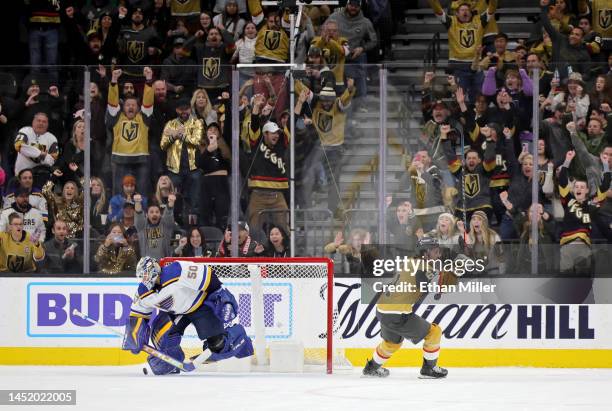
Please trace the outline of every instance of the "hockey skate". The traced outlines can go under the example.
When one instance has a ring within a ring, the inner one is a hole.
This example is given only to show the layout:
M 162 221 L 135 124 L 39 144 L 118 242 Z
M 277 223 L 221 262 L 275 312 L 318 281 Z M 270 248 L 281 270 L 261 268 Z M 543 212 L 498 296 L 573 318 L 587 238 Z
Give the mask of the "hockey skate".
M 436 361 L 432 361 L 424 360 L 423 365 L 421 369 L 419 378 L 424 379 L 438 379 L 447 377 L 448 372 L 447 370 L 436 365 Z
M 372 358 L 366 364 L 361 374 L 366 377 L 375 377 L 384 378 L 389 376 L 389 370 L 376 363 Z

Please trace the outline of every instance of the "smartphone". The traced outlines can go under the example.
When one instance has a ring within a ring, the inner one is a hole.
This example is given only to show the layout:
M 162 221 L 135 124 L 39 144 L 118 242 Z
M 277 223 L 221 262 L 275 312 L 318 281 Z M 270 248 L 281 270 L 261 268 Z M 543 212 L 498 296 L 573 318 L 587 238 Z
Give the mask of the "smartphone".
M 522 151 L 527 152 L 529 151 L 529 144 L 525 142 L 526 143 L 522 143 Z

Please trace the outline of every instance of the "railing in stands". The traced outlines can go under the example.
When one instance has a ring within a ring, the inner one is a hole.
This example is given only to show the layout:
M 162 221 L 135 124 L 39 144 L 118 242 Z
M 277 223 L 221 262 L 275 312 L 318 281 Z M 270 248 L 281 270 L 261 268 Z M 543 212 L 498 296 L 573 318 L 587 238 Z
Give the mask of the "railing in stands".
M 441 49 L 441 42 L 440 33 L 436 32 L 433 36 L 429 44 L 425 55 L 424 62 L 424 67 L 431 67 L 435 68 L 437 64 L 440 55 Z

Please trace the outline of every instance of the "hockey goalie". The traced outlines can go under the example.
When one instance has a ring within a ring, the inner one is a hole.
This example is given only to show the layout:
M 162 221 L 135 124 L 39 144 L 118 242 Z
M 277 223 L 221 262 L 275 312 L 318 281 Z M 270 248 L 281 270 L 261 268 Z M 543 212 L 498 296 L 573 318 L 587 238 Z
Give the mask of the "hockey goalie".
M 202 263 L 176 261 L 161 268 L 157 261 L 150 257 L 142 257 L 137 265 L 136 276 L 140 281 L 126 325 L 122 348 L 137 355 L 150 338 L 153 346 L 158 350 L 180 361 L 184 361 L 185 355 L 180 345 L 183 334 L 188 325 L 193 324 L 198 336 L 203 342 L 203 351 L 206 362 L 218 361 L 231 357 L 244 358 L 253 354 L 253 345 L 243 326 L 231 322 L 236 318 L 238 310 L 236 299 L 222 284 L 212 268 Z M 161 375 L 180 372 L 177 368 L 153 356 L 149 356 L 147 360 L 154 374 Z M 160 310 L 151 322 L 151 317 L 155 309 Z

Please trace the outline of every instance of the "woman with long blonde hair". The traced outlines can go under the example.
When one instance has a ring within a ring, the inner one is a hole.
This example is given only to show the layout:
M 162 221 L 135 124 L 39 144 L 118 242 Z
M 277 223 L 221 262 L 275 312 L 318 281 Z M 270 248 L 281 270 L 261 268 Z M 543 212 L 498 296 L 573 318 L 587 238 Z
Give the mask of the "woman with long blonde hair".
M 100 233 L 104 233 L 107 222 L 109 208 L 109 204 L 104 183 L 99 177 L 91 177 L 90 190 L 91 201 L 90 212 L 90 219 L 92 227 Z
M 54 178 L 45 184 L 42 191 L 48 205 L 50 222 L 51 224 L 56 220 L 62 220 L 66 222 L 68 229 L 67 238 L 71 239 L 80 237 L 82 236 L 84 220 L 83 203 L 83 194 L 77 182 L 70 180 L 65 182 L 63 186 L 61 195 L 54 194 L 54 184 L 59 170 L 54 171 Z
M 72 126 L 71 137 L 64 146 L 62 154 L 56 163 L 54 169 L 57 169 L 62 173 L 58 175 L 62 183 L 71 180 L 80 182 L 84 174 L 84 169 L 85 131 L 85 122 L 82 120 L 76 120 Z
M 198 89 L 194 91 L 191 100 L 192 114 L 204 122 L 204 127 L 205 127 L 212 123 L 217 122 L 217 114 L 214 108 L 207 92 L 203 89 Z
M 156 185 L 153 203 L 158 204 L 162 214 L 168 203 L 168 197 L 173 193 L 176 197 L 174 208 L 174 216 L 175 220 L 179 225 L 183 225 L 183 200 L 181 195 L 177 191 L 171 179 L 166 175 L 161 175 L 158 180 Z
M 429 237 L 437 239 L 439 246 L 450 251 L 455 251 L 455 250 L 459 244 L 459 234 L 456 229 L 456 219 L 451 213 L 441 213 L 438 217 L 435 229 L 426 234 Z
M 489 274 L 499 274 L 504 272 L 503 251 L 500 236 L 493 230 L 489 226 L 488 217 L 483 211 L 477 210 L 472 215 L 469 222 L 470 228 L 466 235 L 464 226 L 462 221 L 458 221 L 459 238 L 460 246 L 463 250 L 463 254 L 474 260 L 478 259 L 482 261 L 485 266 L 485 272 Z

